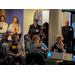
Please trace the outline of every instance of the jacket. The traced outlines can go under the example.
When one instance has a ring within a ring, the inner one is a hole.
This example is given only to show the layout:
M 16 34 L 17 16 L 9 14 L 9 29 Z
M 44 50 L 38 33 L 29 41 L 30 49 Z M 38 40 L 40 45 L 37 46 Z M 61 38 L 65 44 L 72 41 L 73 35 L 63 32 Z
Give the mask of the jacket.
M 43 34 L 45 34 L 45 37 L 42 36 L 42 35 L 39 34 L 39 36 L 43 40 L 43 42 L 48 47 L 48 31 Z M 43 38 L 43 39 L 42 38 Z
M 42 48 L 46 49 L 47 51 L 46 52 L 39 49 L 35 50 L 34 52 L 32 51 L 34 47 L 34 44 L 31 45 L 29 49 L 29 53 L 31 56 L 31 54 L 39 52 L 46 55 L 46 53 L 48 50 L 47 46 L 43 43 L 42 44 Z
M 4 43 L 2 39 L 0 41 L 0 45 L 1 47 L 3 43 Z M 7 40 L 6 43 L 12 42 L 11 41 L 11 40 Z
M 38 25 L 35 27 L 34 24 L 30 25 L 28 33 L 31 40 L 34 35 L 38 35 L 40 33 L 41 27 L 42 26 Z M 31 33 L 32 29 L 40 30 L 37 32 L 32 32 Z
M 25 48 L 24 50 L 23 46 L 21 42 L 17 42 L 18 44 L 18 53 L 21 53 L 24 58 L 26 57 L 25 52 Z M 12 52 L 10 50 L 11 45 L 12 47 L 12 42 L 11 42 L 9 43 L 8 44 L 8 45 L 6 49 L 7 55 L 10 55 Z
M 58 42 L 57 41 L 54 45 L 53 47 L 52 45 L 51 51 L 55 51 L 53 50 L 55 49 L 59 50 L 56 52 L 63 52 L 62 49 L 61 49 L 56 46 Z M 64 49 L 67 49 L 66 45 L 64 45 Z
M 64 25 L 62 28 L 62 35 L 64 39 L 65 44 L 66 43 L 71 43 L 69 42 L 73 40 L 73 28 L 71 26 L 65 27 Z M 67 27 L 67 32 L 66 33 L 66 29 Z

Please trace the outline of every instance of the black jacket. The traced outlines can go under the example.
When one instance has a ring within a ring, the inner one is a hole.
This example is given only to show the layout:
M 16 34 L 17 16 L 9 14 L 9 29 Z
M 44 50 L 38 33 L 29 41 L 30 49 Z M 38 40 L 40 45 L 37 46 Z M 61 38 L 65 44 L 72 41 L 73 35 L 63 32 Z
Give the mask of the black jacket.
M 43 42 L 48 48 L 48 31 L 44 33 L 46 37 L 47 38 L 43 38 Z M 41 35 L 40 35 L 39 34 L 40 38 L 44 37 Z
M 42 26 L 38 25 L 35 27 L 33 23 L 32 25 L 30 25 L 28 33 L 29 35 L 31 31 L 31 29 L 39 29 L 39 33 L 41 29 L 41 27 Z
M 57 41 L 54 45 L 53 47 L 52 45 L 51 51 L 55 51 L 53 50 L 55 49 L 59 50 L 56 52 L 63 52 L 62 49 L 61 49 L 56 46 L 58 42 Z M 67 49 L 66 43 L 64 46 L 64 49 Z
M 62 35 L 64 39 L 65 44 L 66 43 L 70 43 L 71 40 L 72 42 L 73 38 L 73 28 L 70 26 L 67 27 L 63 26 L 62 29 Z M 67 32 L 66 30 L 67 28 Z

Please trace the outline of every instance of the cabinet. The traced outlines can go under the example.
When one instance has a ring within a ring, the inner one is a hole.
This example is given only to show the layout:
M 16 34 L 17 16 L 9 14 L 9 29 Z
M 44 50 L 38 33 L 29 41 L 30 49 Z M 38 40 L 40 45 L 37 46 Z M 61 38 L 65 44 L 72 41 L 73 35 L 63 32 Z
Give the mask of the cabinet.
M 0 16 L 3 15 L 5 16 L 5 9 L 0 9 Z

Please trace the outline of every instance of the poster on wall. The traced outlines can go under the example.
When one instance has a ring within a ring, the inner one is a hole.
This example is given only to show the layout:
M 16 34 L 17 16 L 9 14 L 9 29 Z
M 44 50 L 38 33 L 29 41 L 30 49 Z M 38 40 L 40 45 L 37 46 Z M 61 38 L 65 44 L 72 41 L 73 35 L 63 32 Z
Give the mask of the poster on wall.
M 41 27 L 42 25 L 42 10 L 40 9 L 38 10 L 36 10 L 34 14 L 34 18 L 38 19 L 38 23 Z
M 50 23 L 49 22 L 49 12 L 50 11 L 46 10 L 38 9 L 40 10 L 36 10 L 34 14 L 34 18 L 38 19 L 38 23 L 42 28 L 42 25 L 46 22 Z

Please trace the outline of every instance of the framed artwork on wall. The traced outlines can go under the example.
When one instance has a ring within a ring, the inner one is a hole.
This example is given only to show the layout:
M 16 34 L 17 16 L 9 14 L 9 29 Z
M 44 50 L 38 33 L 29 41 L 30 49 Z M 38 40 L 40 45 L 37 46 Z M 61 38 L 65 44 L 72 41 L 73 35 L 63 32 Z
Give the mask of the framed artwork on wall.
M 40 10 L 36 10 L 34 14 L 34 18 L 38 19 L 38 23 L 41 27 L 42 25 L 42 9 L 38 9 Z

